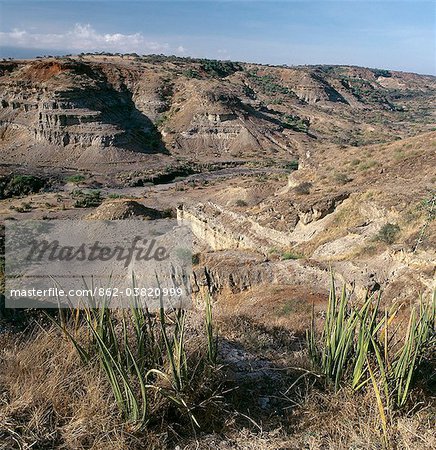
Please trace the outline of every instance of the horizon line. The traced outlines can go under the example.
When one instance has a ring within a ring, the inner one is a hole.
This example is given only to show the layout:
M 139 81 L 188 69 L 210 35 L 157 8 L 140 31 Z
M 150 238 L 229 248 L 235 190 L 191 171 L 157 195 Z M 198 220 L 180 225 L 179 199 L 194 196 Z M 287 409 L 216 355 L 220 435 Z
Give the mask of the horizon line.
M 31 57 L 0 56 L 3 61 L 6 60 L 23 61 L 41 59 L 70 58 L 85 56 L 99 56 L 114 57 L 129 56 L 135 58 L 153 57 L 172 58 L 183 60 L 187 60 L 200 61 L 204 60 L 229 62 L 233 63 L 257 65 L 269 67 L 288 68 L 311 67 L 351 67 L 376 70 L 385 70 L 391 72 L 406 73 L 424 76 L 436 77 L 436 73 L 423 73 L 406 70 L 391 69 L 386 67 L 372 67 L 347 63 L 335 64 L 326 63 L 298 64 L 289 64 L 287 63 L 277 64 L 262 62 L 245 61 L 228 59 L 223 59 L 206 57 L 190 56 L 188 55 L 184 56 L 172 54 L 157 53 L 141 54 L 134 52 L 97 52 L 83 52 L 79 53 L 53 54 L 38 55 Z M 16 49 L 25 50 L 32 50 L 18 47 Z M 1 54 L 1 45 L 0 52 Z

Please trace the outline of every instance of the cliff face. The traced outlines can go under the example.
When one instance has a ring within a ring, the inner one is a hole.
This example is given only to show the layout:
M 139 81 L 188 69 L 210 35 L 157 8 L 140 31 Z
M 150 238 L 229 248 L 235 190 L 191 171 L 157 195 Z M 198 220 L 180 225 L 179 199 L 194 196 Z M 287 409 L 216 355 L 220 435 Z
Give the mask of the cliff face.
M 121 85 L 111 84 L 103 72 L 81 63 L 36 62 L 24 65 L 16 65 L 11 72 L 5 71 L 2 77 L 1 123 L 3 134 L 7 135 L 9 129 L 23 131 L 27 137 L 36 142 L 51 144 L 62 147 L 73 145 L 84 147 L 94 146 L 103 148 L 113 146 L 144 152 L 156 151 L 157 147 L 151 143 L 148 134 L 157 133 L 151 120 L 137 109 L 132 97 L 132 93 Z
M 436 83 L 434 77 L 349 67 L 312 67 L 288 68 L 171 58 L 142 58 L 88 56 L 84 57 L 8 62 L 0 63 L 0 142 L 3 161 L 30 162 L 35 154 L 47 164 L 61 164 L 67 158 L 71 166 L 82 160 L 89 162 L 107 158 L 113 162 L 130 160 L 147 161 L 147 155 L 153 154 L 163 160 L 168 155 L 201 160 L 264 159 L 272 158 L 286 160 L 306 154 L 322 144 L 352 145 L 390 140 L 424 131 L 428 128 L 430 102 L 434 97 Z M 64 156 L 56 161 L 55 152 Z
M 182 223 L 188 223 L 192 228 L 194 234 L 200 239 L 205 242 L 214 250 L 238 249 L 255 251 L 266 254 L 274 247 L 288 247 L 292 245 L 292 241 L 286 234 L 279 231 L 263 227 L 248 217 L 226 209 L 209 201 L 207 204 L 199 204 L 192 208 L 180 207 L 177 211 L 177 218 Z

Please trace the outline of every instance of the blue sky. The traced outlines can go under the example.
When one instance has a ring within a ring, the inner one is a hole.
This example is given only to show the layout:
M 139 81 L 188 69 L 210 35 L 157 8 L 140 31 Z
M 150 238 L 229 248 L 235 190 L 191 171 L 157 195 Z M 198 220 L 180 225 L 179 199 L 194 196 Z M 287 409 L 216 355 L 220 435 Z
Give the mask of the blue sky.
M 176 1 L 82 1 L 78 0 L 26 1 L 0 1 L 0 57 L 27 57 L 45 54 L 60 54 L 93 51 L 133 52 L 141 54 L 160 53 L 276 64 L 349 64 L 435 74 L 435 2 L 425 1 L 312 1 L 208 1 L 194 2 L 182 0 Z

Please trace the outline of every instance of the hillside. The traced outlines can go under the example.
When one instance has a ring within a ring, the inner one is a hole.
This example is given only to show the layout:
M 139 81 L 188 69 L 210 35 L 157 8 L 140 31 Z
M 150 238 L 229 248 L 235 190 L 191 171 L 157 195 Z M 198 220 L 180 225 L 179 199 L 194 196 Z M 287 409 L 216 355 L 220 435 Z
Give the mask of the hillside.
M 340 66 L 276 67 L 241 63 L 162 57 L 147 57 L 87 55 L 76 57 L 1 62 L 0 67 L 0 140 L 2 162 L 75 167 L 103 172 L 141 166 L 161 167 L 183 161 L 221 162 L 226 161 L 264 161 L 289 162 L 331 144 L 340 148 L 392 141 L 430 130 L 433 119 L 431 105 L 435 98 L 436 77 L 382 70 Z

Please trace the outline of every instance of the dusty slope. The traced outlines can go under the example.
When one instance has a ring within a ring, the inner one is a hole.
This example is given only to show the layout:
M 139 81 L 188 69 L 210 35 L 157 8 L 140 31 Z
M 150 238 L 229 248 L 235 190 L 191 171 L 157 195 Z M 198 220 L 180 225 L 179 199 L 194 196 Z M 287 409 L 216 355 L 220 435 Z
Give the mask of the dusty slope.
M 278 283 L 301 286 L 303 290 L 325 290 L 328 286 L 328 270 L 331 264 L 345 280 L 354 281 L 358 290 L 383 288 L 387 300 L 412 299 L 419 292 L 428 292 L 435 288 L 434 269 L 436 234 L 434 218 L 434 204 L 436 172 L 435 132 L 386 145 L 376 145 L 342 151 L 331 149 L 311 159 L 311 165 L 291 173 L 286 187 L 283 180 L 271 178 L 236 181 L 202 194 L 200 204 L 197 197 L 187 198 L 178 213 L 180 217 L 193 223 L 195 232 L 214 251 L 204 260 L 210 271 L 208 275 L 215 289 L 229 288 L 235 292 L 262 284 Z M 260 253 L 263 257 L 248 260 L 238 268 L 236 251 Z M 385 232 L 393 229 L 392 240 Z

